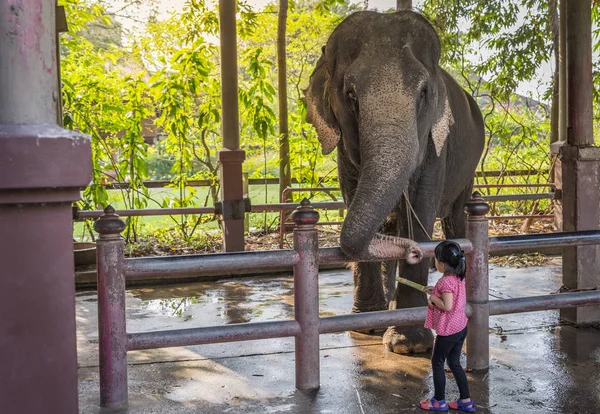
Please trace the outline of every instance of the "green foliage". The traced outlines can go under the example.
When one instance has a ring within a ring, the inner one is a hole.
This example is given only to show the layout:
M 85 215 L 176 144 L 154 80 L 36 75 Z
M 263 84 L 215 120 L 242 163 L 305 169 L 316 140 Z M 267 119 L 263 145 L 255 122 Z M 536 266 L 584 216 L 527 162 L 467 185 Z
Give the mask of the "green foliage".
M 512 177 L 503 174 L 499 177 L 482 179 L 478 182 L 487 184 L 546 183 L 549 179 L 548 172 L 553 162 L 549 153 L 550 133 L 550 108 L 529 98 L 517 95 L 516 90 L 520 82 L 534 80 L 541 65 L 549 61 L 553 55 L 552 32 L 550 26 L 550 10 L 547 0 L 452 0 L 441 2 L 433 0 L 425 0 L 423 11 L 439 32 L 442 43 L 442 65 L 452 73 L 462 86 L 476 98 L 484 116 L 487 143 L 479 167 L 480 172 L 531 169 L 541 172 L 534 176 Z M 518 214 L 548 211 L 549 202 L 512 202 L 493 207 L 492 214 Z M 547 99 L 550 95 L 552 82 L 542 96 Z M 480 49 L 485 49 L 489 52 L 486 58 L 481 56 Z M 488 190 L 488 194 L 498 194 L 499 190 Z M 519 191 L 511 188 L 510 193 Z
M 142 136 L 142 120 L 148 116 L 150 103 L 146 95 L 147 87 L 142 73 L 135 73 L 130 69 L 135 67 L 135 51 L 127 56 L 117 41 L 114 45 L 103 41 L 100 46 L 90 39 L 90 28 L 99 23 L 109 26 L 113 23 L 101 5 L 81 0 L 65 0 L 64 4 L 69 21 L 69 33 L 62 37 L 61 50 L 61 67 L 63 83 L 64 121 L 65 127 L 79 130 L 92 136 L 93 164 L 93 182 L 84 192 L 80 208 L 104 208 L 108 202 L 108 194 L 102 184 L 112 178 L 122 182 L 128 181 L 131 187 L 121 192 L 128 208 L 142 208 L 146 206 L 148 195 L 142 181 L 148 176 L 145 160 L 147 147 Z M 126 235 L 135 237 L 137 219 L 129 219 Z M 131 65 L 128 72 L 123 69 L 127 63 Z
M 308 186 L 329 184 L 337 180 L 337 167 L 334 155 L 323 156 L 313 127 L 307 123 L 303 89 L 308 83 L 309 77 L 321 53 L 321 49 L 334 27 L 353 9 L 347 8 L 338 12 L 331 11 L 340 8 L 340 2 L 332 1 L 318 2 L 313 6 L 309 4 L 301 5 L 297 3 L 290 8 L 287 19 L 287 69 L 288 89 L 290 158 L 292 177 Z M 251 37 L 252 44 L 260 45 L 267 60 L 275 62 L 277 58 L 276 38 L 277 34 L 277 9 L 275 5 L 269 5 L 259 17 L 257 24 L 262 28 Z M 265 170 L 265 176 L 278 176 L 277 147 L 267 149 L 272 155 L 268 157 L 268 166 Z M 277 85 L 277 73 L 272 70 L 268 75 L 272 85 Z M 250 176 L 260 176 L 258 171 Z
M 520 82 L 532 79 L 542 63 L 547 62 L 552 55 L 552 37 L 549 28 L 548 0 L 450 0 L 441 2 L 436 0 L 426 0 L 424 4 L 424 12 L 431 20 L 441 36 L 444 49 L 443 64 L 456 68 L 461 68 L 466 65 L 470 76 L 479 76 L 487 79 L 490 92 L 500 99 L 507 101 L 515 91 Z M 490 56 L 486 59 L 476 59 L 482 47 L 490 51 Z
M 222 120 L 221 101 L 220 50 L 215 41 L 219 34 L 218 11 L 203 0 L 188 0 L 183 10 L 164 20 L 151 19 L 138 34 L 121 42 L 121 29 L 97 0 L 64 0 L 70 31 L 61 37 L 61 48 L 65 127 L 81 130 L 92 137 L 94 176 L 83 196 L 81 208 L 101 208 L 118 199 L 125 208 L 143 208 L 147 206 L 182 207 L 210 205 L 219 199 L 217 151 L 222 143 Z M 553 57 L 548 0 L 426 0 L 423 9 L 440 34 L 443 47 L 442 63 L 478 101 L 485 117 L 487 144 L 480 166 L 481 171 L 531 168 L 547 172 L 552 161 L 548 152 L 550 121 L 547 107 L 531 105 L 515 94 L 518 83 L 532 79 L 541 65 Z M 245 3 L 238 2 L 239 123 L 242 148 L 246 151 L 245 171 L 252 177 L 277 177 L 279 169 L 279 138 L 277 134 L 277 6 L 271 3 L 258 13 Z M 315 2 L 290 2 L 287 20 L 287 67 L 290 155 L 292 176 L 305 186 L 337 186 L 337 169 L 335 154 L 323 156 L 314 128 L 307 124 L 303 90 L 331 31 L 349 13 L 363 7 L 363 3 L 349 3 L 342 0 L 324 0 Z M 189 215 L 169 218 L 178 235 L 189 243 L 198 238 L 197 229 L 215 218 Z M 170 180 L 170 194 L 155 199 L 142 184 L 146 178 Z M 528 182 L 544 182 L 549 177 L 544 173 L 530 178 L 501 177 L 486 180 L 490 183 Z M 113 179 L 131 184 L 118 197 L 109 195 L 103 184 Z M 144 140 L 149 120 L 160 134 L 156 145 L 148 146 Z M 213 182 L 207 193 L 189 186 L 189 181 L 207 178 Z M 547 203 L 524 203 L 510 206 L 526 212 L 549 207 Z M 265 186 L 259 197 L 271 202 L 280 198 L 275 189 Z M 132 240 L 139 236 L 141 221 L 130 220 L 127 233 Z M 262 225 L 267 228 L 276 217 L 264 214 Z M 481 47 L 491 51 L 487 59 L 477 58 Z M 594 81 L 600 86 L 600 69 L 595 62 Z M 594 33 L 595 48 L 600 50 L 599 33 Z M 600 105 L 595 105 L 595 117 L 600 118 Z M 336 199 L 338 193 L 318 196 Z M 253 216 L 251 225 L 259 227 L 257 217 Z M 598 8 L 595 4 L 593 17 L 598 21 Z M 599 103 L 600 96 L 595 89 L 594 100 Z

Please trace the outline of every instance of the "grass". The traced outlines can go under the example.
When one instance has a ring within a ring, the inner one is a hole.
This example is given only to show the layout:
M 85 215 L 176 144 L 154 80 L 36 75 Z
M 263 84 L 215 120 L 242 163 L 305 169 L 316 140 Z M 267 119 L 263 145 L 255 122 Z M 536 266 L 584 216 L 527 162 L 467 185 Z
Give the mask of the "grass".
M 267 185 L 250 185 L 249 194 L 252 204 L 271 204 L 280 202 L 279 187 L 277 183 Z M 182 216 L 148 216 L 139 218 L 143 232 L 152 232 L 158 229 L 176 227 L 176 220 L 181 222 Z M 174 189 L 168 188 L 152 188 L 148 190 L 150 194 L 146 208 L 161 208 L 164 200 L 169 199 L 174 200 L 177 195 Z M 266 227 L 272 227 L 278 225 L 279 213 L 252 213 L 250 217 L 249 230 L 256 230 Z M 109 190 L 109 202 L 116 210 L 125 209 L 126 205 L 122 198 L 124 193 L 120 190 Z M 203 206 L 209 192 L 209 187 L 193 187 L 196 191 L 193 202 L 195 206 Z M 84 240 L 88 238 L 84 222 L 75 222 L 73 232 L 73 237 L 78 240 Z M 322 212 L 322 220 L 333 221 L 340 219 L 337 211 Z M 218 230 L 218 223 L 214 221 L 202 225 L 202 230 Z M 311 200 L 331 200 L 326 195 L 317 193 Z M 294 193 L 294 202 L 299 202 L 303 196 L 309 196 L 308 194 Z M 212 201 L 209 196 L 208 206 L 212 206 Z M 341 199 L 339 192 L 336 196 Z
M 140 228 L 142 234 L 151 234 L 158 231 L 177 227 L 177 222 L 182 222 L 183 216 L 150 216 L 139 218 L 141 224 Z M 252 205 L 279 203 L 280 199 L 278 183 L 268 185 L 251 185 L 249 189 Z M 254 213 L 249 215 L 249 230 L 254 233 L 276 228 L 279 223 L 279 213 Z M 496 214 L 529 213 L 532 201 L 525 202 L 510 202 L 494 203 L 493 208 Z M 169 188 L 149 188 L 150 197 L 146 208 L 160 208 L 164 200 L 168 198 L 175 199 L 177 195 L 173 189 Z M 126 207 L 121 190 L 109 190 L 109 203 L 118 210 Z M 209 187 L 195 187 L 196 193 L 193 199 L 194 206 L 203 206 L 209 191 Z M 325 193 L 315 193 L 312 198 L 309 194 L 293 193 L 295 203 L 299 202 L 304 195 L 315 201 L 331 200 Z M 82 222 L 76 222 L 74 226 L 74 237 L 78 240 L 84 240 L 89 238 Z M 322 211 L 320 221 L 341 221 L 338 211 Z M 216 220 L 202 225 L 199 231 L 204 232 L 218 231 L 218 224 Z M 500 190 L 496 189 L 491 190 L 491 194 L 504 193 L 514 193 L 525 192 L 526 189 L 514 188 Z M 540 200 L 537 204 L 537 211 L 542 212 L 549 210 L 550 203 L 546 200 Z M 537 189 L 530 189 L 526 192 L 545 192 L 549 189 L 539 188 Z M 496 183 L 498 179 L 490 178 L 489 182 Z M 335 196 L 341 199 L 339 191 Z M 212 206 L 212 199 L 207 205 Z

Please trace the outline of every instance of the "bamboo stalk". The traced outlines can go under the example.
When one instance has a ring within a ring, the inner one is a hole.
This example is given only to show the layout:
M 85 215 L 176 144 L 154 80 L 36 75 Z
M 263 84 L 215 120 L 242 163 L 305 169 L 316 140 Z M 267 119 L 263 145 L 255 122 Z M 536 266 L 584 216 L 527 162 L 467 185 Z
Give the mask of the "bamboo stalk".
M 398 282 L 411 287 L 425 293 L 427 293 L 426 288 L 426 286 L 424 286 L 401 277 L 397 277 L 396 280 Z

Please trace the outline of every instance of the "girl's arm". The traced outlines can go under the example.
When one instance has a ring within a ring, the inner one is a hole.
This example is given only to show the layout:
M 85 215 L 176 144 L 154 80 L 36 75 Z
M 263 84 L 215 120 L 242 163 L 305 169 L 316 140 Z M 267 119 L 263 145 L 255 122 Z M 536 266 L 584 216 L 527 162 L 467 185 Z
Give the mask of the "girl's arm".
M 429 299 L 429 302 L 433 304 L 442 310 L 447 312 L 452 310 L 453 306 L 453 293 L 449 292 L 443 292 L 441 298 L 432 294 Z

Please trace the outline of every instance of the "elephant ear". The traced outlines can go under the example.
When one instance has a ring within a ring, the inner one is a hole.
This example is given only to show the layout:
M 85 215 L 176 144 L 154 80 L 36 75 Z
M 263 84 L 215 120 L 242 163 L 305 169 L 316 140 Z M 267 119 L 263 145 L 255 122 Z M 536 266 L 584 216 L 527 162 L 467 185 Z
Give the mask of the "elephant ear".
M 454 124 L 454 120 L 445 85 L 440 80 L 441 86 L 437 101 L 437 108 L 434 123 L 431 129 L 431 135 L 435 148 L 437 156 L 439 157 L 450 133 L 450 127 Z
M 310 79 L 309 87 L 304 91 L 306 100 L 307 110 L 307 121 L 315 127 L 322 149 L 323 154 L 327 154 L 331 153 L 339 141 L 341 136 L 340 128 L 334 115 L 330 103 L 330 97 L 328 89 L 330 80 L 330 74 L 325 61 L 325 55 L 322 55 L 317 63 L 316 67 Z

